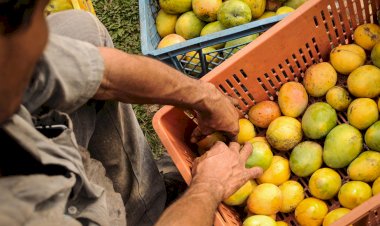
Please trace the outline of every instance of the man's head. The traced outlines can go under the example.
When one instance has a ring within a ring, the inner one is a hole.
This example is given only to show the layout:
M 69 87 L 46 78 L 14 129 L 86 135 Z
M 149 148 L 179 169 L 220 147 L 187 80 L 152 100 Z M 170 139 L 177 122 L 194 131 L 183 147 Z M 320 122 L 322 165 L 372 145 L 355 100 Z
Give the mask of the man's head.
M 0 124 L 17 111 L 22 100 L 23 95 L 29 83 L 35 64 L 40 57 L 47 42 L 48 33 L 44 13 L 44 9 L 49 0 L 0 0 Z

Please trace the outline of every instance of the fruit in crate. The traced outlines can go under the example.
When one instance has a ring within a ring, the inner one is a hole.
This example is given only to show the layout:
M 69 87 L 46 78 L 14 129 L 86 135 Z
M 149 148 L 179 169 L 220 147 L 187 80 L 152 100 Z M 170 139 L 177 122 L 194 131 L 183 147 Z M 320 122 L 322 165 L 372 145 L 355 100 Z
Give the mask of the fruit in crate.
M 251 154 L 248 158 L 245 164 L 246 168 L 251 168 L 255 166 L 261 167 L 264 171 L 268 169 L 271 164 L 273 156 L 273 154 L 270 147 L 268 143 L 259 141 L 252 143 L 253 150 Z
M 217 20 L 217 13 L 222 4 L 222 0 L 192 0 L 192 7 L 194 12 L 197 17 L 206 22 L 212 22 Z
M 327 168 L 321 168 L 314 172 L 311 177 L 310 177 L 308 186 L 310 191 L 313 196 L 319 199 L 326 200 L 332 199 L 339 191 L 340 188 L 342 183 L 340 175 L 335 171 L 333 169 Z
M 251 139 L 256 136 L 255 128 L 253 124 L 247 119 L 239 119 L 239 132 L 237 136 L 237 142 L 241 144 L 243 144 Z
M 162 10 L 160 10 L 156 18 L 156 23 L 157 31 L 161 38 L 162 38 L 170 34 L 174 34 L 175 32 L 175 26 L 177 21 L 178 15 L 169 14 Z
M 363 24 L 357 27 L 354 32 L 354 39 L 355 43 L 367 50 L 371 50 L 374 46 L 376 43 L 380 42 L 380 26 L 376 24 L 373 24 L 369 23 L 367 24 Z
M 324 162 L 328 167 L 333 168 L 342 168 L 348 166 L 350 162 L 356 158 L 362 150 L 363 146 L 363 140 L 362 135 L 359 130 L 352 126 L 347 124 L 340 124 L 331 130 L 325 139 L 324 143 L 323 158 Z
M 298 120 L 291 117 L 285 116 L 281 116 L 272 121 L 269 126 L 266 132 L 266 137 L 270 145 L 276 149 L 280 151 L 289 151 L 299 143 L 301 142 L 302 138 L 302 131 L 301 124 Z
M 205 22 L 204 22 L 197 17 L 193 11 L 189 11 L 181 15 L 178 19 L 176 23 L 175 30 L 178 35 L 180 35 L 186 39 L 191 39 L 200 36 L 200 34 L 202 30 L 205 25 Z
M 314 198 L 307 198 L 303 200 L 302 200 L 295 210 L 295 217 L 300 226 L 318 226 L 322 224 L 324 218 L 328 212 L 328 208 L 327 205 L 324 201 Z
M 335 70 L 332 65 L 326 62 L 322 62 L 322 63 L 315 64 L 309 67 L 306 71 L 304 79 L 304 85 L 307 92 L 310 96 L 317 97 L 321 97 L 325 95 L 329 89 L 336 85 L 337 79 L 337 74 Z
M 380 95 L 380 69 L 375 66 L 371 65 L 365 65 L 356 69 L 349 75 L 347 79 L 347 83 L 348 89 L 351 94 L 356 97 L 363 97 L 372 98 L 376 97 Z
M 308 96 L 306 91 L 304 87 L 301 83 L 295 82 L 288 82 L 281 86 L 278 96 L 278 102 L 282 113 L 286 116 L 294 117 L 295 118 L 301 115 L 305 110 L 308 104 Z
M 294 11 L 295 11 L 295 9 L 291 7 L 287 6 L 282 6 L 276 10 L 276 15 L 280 15 L 290 13 Z
M 269 144 L 267 141 L 265 137 L 262 137 L 258 136 L 256 137 L 255 137 L 248 141 L 249 142 L 253 144 L 255 142 L 263 142 Z
M 286 222 L 282 221 L 276 221 L 277 226 L 289 226 Z
M 334 48 L 330 53 L 330 61 L 335 70 L 340 73 L 346 75 L 350 74 L 353 71 L 364 64 L 366 59 L 366 54 L 363 48 L 358 45 L 354 44 L 349 44 L 347 45 L 338 45 L 340 46 Z
M 360 130 L 366 129 L 379 119 L 379 112 L 375 101 L 369 98 L 356 98 L 350 105 L 347 111 L 347 117 L 350 124 Z
M 215 132 L 211 134 L 206 136 L 206 137 L 197 142 L 198 150 L 199 153 L 202 154 L 206 151 L 208 150 L 218 141 L 226 142 L 226 138 L 219 132 Z
M 232 56 L 230 55 L 234 54 L 249 43 L 256 39 L 259 35 L 258 33 L 256 34 L 249 35 L 238 39 L 231 40 L 225 43 L 225 48 L 228 49 L 224 51 L 224 56 L 227 57 Z M 234 48 L 232 48 L 236 46 L 238 47 Z
M 275 221 L 271 218 L 265 215 L 254 215 L 245 219 L 243 223 L 243 226 L 278 226 Z
M 304 177 L 309 176 L 314 172 L 321 167 L 323 162 L 322 155 L 322 146 L 316 142 L 310 141 L 304 141 L 296 146 L 292 151 L 289 160 L 290 167 L 292 172 L 296 175 L 300 177 Z
M 296 9 L 308 0 L 289 0 L 287 1 L 286 1 L 283 5 L 291 7 L 291 8 Z
M 371 52 L 371 59 L 373 64 L 379 68 L 380 68 L 380 42 L 374 46 Z
M 205 25 L 200 34 L 200 36 L 204 36 L 210 34 L 224 30 L 226 28 L 219 22 L 221 21 L 215 21 L 210 23 L 209 23 Z M 224 43 L 220 43 L 213 46 L 212 47 L 216 49 L 219 49 L 224 47 Z
M 277 118 L 281 116 L 281 112 L 279 107 L 277 103 L 273 101 L 263 101 L 251 107 L 248 113 L 249 120 L 256 126 L 262 128 L 267 128 L 272 121 Z
M 71 0 L 50 0 L 48 4 L 45 9 L 45 10 L 48 14 L 55 13 L 61 11 L 72 9 L 73 9 L 73 6 Z
M 247 199 L 252 192 L 257 186 L 257 184 L 254 180 L 250 180 L 247 182 L 241 187 L 233 194 L 231 196 L 224 200 L 223 201 L 225 204 L 233 206 L 242 205 Z
M 376 122 L 368 128 L 365 134 L 365 142 L 366 144 L 371 150 L 375 151 L 380 152 L 380 121 L 378 121 Z
M 250 7 L 244 2 L 240 0 L 229 0 L 225 2 L 224 1 L 218 12 L 217 16 L 217 20 L 221 22 L 224 27 L 228 28 L 244 24 L 250 22 L 252 17 Z
M 262 183 L 264 184 L 259 184 L 253 191 L 249 197 L 247 201 L 247 206 L 250 212 L 254 213 L 255 214 L 270 215 L 275 214 L 280 210 L 282 203 L 282 195 L 281 191 L 276 185 L 268 183 Z
M 192 0 L 159 0 L 159 4 L 161 9 L 163 9 L 166 13 L 173 14 L 177 14 L 184 13 L 192 9 Z
M 336 110 L 339 111 L 346 111 L 352 101 L 352 99 L 348 91 L 344 88 L 339 86 L 335 86 L 328 90 L 327 94 L 326 95 L 326 102 Z
M 372 197 L 372 190 L 370 186 L 366 183 L 361 181 L 349 181 L 342 186 L 338 194 L 338 198 L 341 205 L 349 209 L 352 209 L 358 206 L 367 200 Z
M 309 106 L 306 110 L 302 118 L 302 129 L 306 137 L 313 139 L 320 139 L 324 137 L 336 126 L 337 122 L 337 116 L 336 112 L 329 104 L 322 102 L 318 102 Z
M 372 185 L 372 194 L 375 195 L 379 194 L 380 192 L 380 177 L 376 179 Z
M 263 15 L 264 12 L 266 7 L 266 0 L 241 0 L 245 2 L 246 2 L 249 7 L 250 7 L 251 11 L 252 19 L 254 19 L 258 18 Z
M 345 208 L 338 208 L 329 212 L 325 217 L 323 221 L 323 226 L 327 226 L 331 225 L 339 219 L 343 217 L 343 216 L 347 214 L 352 210 Z
M 289 213 L 293 211 L 294 211 L 297 206 L 304 198 L 305 194 L 304 195 L 304 190 L 302 186 L 299 182 L 291 180 L 289 180 L 280 185 L 279 188 L 280 189 L 282 194 L 283 200 L 280 210 L 280 212 L 285 213 Z
M 258 20 L 267 18 L 271 17 L 276 16 L 276 13 L 271 11 L 266 11 L 262 14 L 263 15 L 256 19 Z
M 288 159 L 285 158 L 280 156 L 275 155 L 272 159 L 271 163 L 268 169 L 265 170 L 264 173 L 256 180 L 260 183 L 270 183 L 278 186 L 289 180 L 291 174 Z
M 375 181 L 379 176 L 380 178 L 380 154 L 379 152 L 371 151 L 366 151 L 361 153 L 358 157 L 351 162 L 347 169 L 347 173 L 350 179 L 356 181 L 371 182 Z
M 202 71 L 202 68 L 199 53 L 196 51 L 193 51 L 186 53 L 185 61 L 187 62 L 186 66 L 190 72 L 190 74 L 198 75 L 196 74 L 201 71 Z M 215 48 L 213 47 L 206 47 L 202 49 L 202 54 L 204 55 L 206 62 L 206 67 L 211 68 L 215 67 L 216 64 L 217 66 L 219 61 L 218 54 Z
M 158 47 L 158 48 L 162 48 L 170 46 L 176 44 L 186 41 L 182 36 L 175 34 L 170 34 L 166 36 L 159 42 Z

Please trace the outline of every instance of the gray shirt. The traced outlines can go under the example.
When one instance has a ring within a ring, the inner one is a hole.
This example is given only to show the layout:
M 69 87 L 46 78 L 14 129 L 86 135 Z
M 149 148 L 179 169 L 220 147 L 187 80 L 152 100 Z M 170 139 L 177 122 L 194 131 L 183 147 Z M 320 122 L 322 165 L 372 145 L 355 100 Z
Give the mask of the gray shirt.
M 105 176 L 105 172 L 100 162 L 92 159 L 77 144 L 72 129 L 72 124 L 67 114 L 77 109 L 89 100 L 96 92 L 99 86 L 103 75 L 104 65 L 97 48 L 88 43 L 64 37 L 51 34 L 42 58 L 36 67 L 32 80 L 18 112 L 5 123 L 1 127 L 6 134 L 18 143 L 21 147 L 44 167 L 59 166 L 66 172 L 52 175 L 35 173 L 23 175 L 13 175 L 0 178 L 0 225 L 111 225 L 125 225 L 125 211 L 119 194 L 113 191 L 112 183 Z M 64 129 L 58 134 L 53 134 L 46 136 L 42 133 L 44 127 L 58 124 Z

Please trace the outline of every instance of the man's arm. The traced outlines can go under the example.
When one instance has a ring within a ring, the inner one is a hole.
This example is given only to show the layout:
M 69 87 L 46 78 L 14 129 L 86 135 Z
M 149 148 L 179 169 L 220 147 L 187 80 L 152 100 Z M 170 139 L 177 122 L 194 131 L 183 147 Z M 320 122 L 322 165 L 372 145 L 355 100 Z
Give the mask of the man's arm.
M 204 135 L 210 134 L 215 130 L 225 131 L 231 135 L 236 135 L 238 131 L 238 115 L 237 111 L 229 99 L 224 95 L 213 85 L 200 80 L 192 79 L 167 65 L 151 58 L 127 54 L 119 50 L 107 48 L 99 48 L 100 52 L 104 60 L 105 66 L 105 73 L 99 89 L 94 98 L 102 100 L 116 100 L 127 103 L 150 104 L 159 104 L 172 105 L 183 108 L 195 110 L 198 115 L 199 125 Z
M 232 142 L 228 148 L 223 142 L 217 142 L 211 149 L 199 158 L 196 159 L 193 165 L 193 179 L 189 188 L 182 197 L 168 208 L 159 219 L 156 226 L 176 225 L 180 226 L 184 225 L 189 226 L 209 226 L 213 224 L 215 213 L 220 202 L 228 197 L 250 179 L 259 177 L 263 171 L 260 167 L 256 167 L 249 169 L 245 169 L 245 163 L 252 151 L 252 145 L 248 143 L 243 147 L 239 154 L 240 144 Z

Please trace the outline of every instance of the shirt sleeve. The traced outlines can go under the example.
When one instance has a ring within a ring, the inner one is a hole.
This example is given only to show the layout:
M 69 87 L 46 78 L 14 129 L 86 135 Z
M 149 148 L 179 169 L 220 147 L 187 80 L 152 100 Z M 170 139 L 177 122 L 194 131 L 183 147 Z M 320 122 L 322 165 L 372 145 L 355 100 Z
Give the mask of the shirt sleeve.
M 99 52 L 98 48 L 89 43 L 53 34 L 50 34 L 49 41 L 43 55 L 37 64 L 35 68 L 33 76 L 29 86 L 24 96 L 23 103 L 31 113 L 42 107 L 49 109 L 54 109 L 69 113 L 77 109 L 94 96 L 100 85 L 103 76 L 104 68 L 104 62 Z

